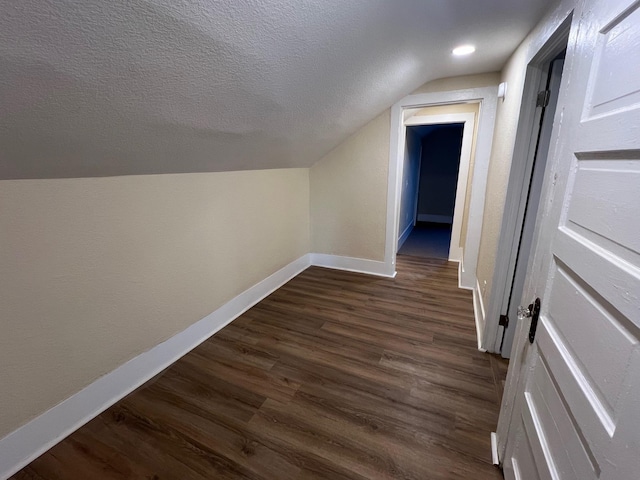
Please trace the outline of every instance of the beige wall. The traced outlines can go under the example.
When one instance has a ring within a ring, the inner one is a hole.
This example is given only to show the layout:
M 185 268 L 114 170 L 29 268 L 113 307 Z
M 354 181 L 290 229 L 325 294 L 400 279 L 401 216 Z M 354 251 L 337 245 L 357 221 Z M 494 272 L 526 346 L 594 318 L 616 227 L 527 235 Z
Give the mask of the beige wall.
M 315 164 L 310 170 L 311 226 L 314 252 L 341 255 L 383 261 L 385 242 L 387 186 L 390 140 L 390 108 L 377 117 L 358 131 Z M 499 78 L 498 72 L 436 80 L 421 87 L 413 93 L 424 93 L 490 86 L 497 85 Z
M 386 110 L 315 164 L 310 168 L 310 206 L 312 249 L 315 253 L 330 254 L 383 261 L 384 257 L 388 163 L 390 136 L 390 110 Z
M 498 243 L 504 209 L 504 205 L 514 145 L 524 83 L 526 49 L 519 48 L 509 60 L 502 73 L 501 82 L 508 82 L 508 93 L 504 101 L 499 100 L 498 104 L 490 164 L 488 173 L 482 231 L 479 252 L 479 257 L 476 273 L 485 305 L 488 303 L 491 289 Z
M 0 315 L 0 438 L 126 361 L 179 332 L 283 266 L 309 252 L 309 169 L 291 169 L 241 172 L 72 179 L 0 181 Z

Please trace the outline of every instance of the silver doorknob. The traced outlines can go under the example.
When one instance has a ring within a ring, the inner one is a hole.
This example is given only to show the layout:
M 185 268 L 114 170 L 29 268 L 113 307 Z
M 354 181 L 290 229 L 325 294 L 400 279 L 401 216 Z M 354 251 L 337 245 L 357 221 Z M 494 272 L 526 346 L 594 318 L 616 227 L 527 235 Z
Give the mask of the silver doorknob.
M 519 306 L 517 310 L 517 314 L 518 320 L 524 320 L 524 319 L 532 316 L 532 313 L 529 307 Z

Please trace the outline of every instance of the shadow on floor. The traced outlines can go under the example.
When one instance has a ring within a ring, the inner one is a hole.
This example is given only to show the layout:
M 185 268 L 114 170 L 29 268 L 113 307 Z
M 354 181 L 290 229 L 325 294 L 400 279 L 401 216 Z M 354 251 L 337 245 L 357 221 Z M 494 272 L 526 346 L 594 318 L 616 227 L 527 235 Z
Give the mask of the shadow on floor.
M 425 258 L 435 258 L 448 259 L 452 226 L 449 224 L 445 224 L 426 222 L 418 222 L 407 239 L 398 252 L 398 254 L 415 256 Z

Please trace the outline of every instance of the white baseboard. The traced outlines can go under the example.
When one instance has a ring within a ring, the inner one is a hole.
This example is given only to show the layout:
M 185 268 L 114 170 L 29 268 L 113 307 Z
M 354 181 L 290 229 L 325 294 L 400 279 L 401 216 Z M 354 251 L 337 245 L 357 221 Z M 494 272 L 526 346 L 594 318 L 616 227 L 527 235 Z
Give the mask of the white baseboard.
M 473 291 L 474 289 L 467 286 L 463 284 L 463 279 L 462 281 L 463 275 L 463 260 L 461 259 L 458 263 L 458 288 Z
M 162 371 L 264 298 L 311 265 L 312 254 L 306 254 L 276 272 L 234 298 L 212 313 L 166 341 L 139 355 L 95 381 L 80 391 L 11 433 L 0 440 L 0 478 L 6 479 L 89 421 Z
M 459 288 L 470 290 L 474 291 L 477 281 L 474 272 L 470 272 L 465 268 L 464 255 L 464 250 L 461 246 L 459 254 L 460 258 L 459 264 L 458 277 Z
M 450 247 L 449 252 L 449 256 L 448 260 L 456 262 L 461 263 L 462 261 L 463 250 L 462 247 L 456 246 L 452 247 Z
M 497 444 L 497 436 L 495 432 L 491 432 L 491 445 L 492 461 L 493 465 L 499 466 L 499 460 Z
M 484 352 L 487 350 L 482 347 L 483 334 L 485 325 L 485 312 L 480 286 L 478 280 L 476 280 L 476 286 L 473 292 L 473 301 L 474 313 L 477 335 L 478 349 Z
M 386 264 L 385 262 L 351 257 L 347 257 L 335 255 L 313 253 L 311 256 L 311 265 L 316 266 L 367 274 L 385 277 L 394 278 L 396 274 L 395 266 Z
M 453 216 L 444 215 L 428 214 L 418 214 L 417 219 L 418 221 L 423 222 L 444 223 L 449 224 L 453 224 Z
M 398 243 L 397 250 L 401 250 L 400 249 L 411 233 L 414 227 L 414 223 L 409 223 L 409 224 L 405 229 L 400 236 L 398 240 Z
M 485 313 L 483 302 L 478 280 L 475 281 L 475 288 L 464 285 L 463 281 L 464 273 L 464 262 L 463 260 L 464 256 L 461 252 L 458 268 L 458 286 L 459 288 L 473 291 L 473 300 L 474 316 L 477 338 L 477 347 L 479 351 L 487 352 L 482 346 L 482 337 L 484 329 Z

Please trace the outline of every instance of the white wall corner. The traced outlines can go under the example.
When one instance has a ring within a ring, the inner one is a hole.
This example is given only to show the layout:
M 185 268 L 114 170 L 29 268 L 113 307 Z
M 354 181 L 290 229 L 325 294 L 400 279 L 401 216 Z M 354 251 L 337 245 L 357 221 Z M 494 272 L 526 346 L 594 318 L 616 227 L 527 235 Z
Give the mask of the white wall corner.
M 483 343 L 483 335 L 485 324 L 485 312 L 480 285 L 476 278 L 476 285 L 473 291 L 473 303 L 477 337 L 478 347 L 479 350 L 484 352 L 487 350 L 482 347 Z
M 282 268 L 234 298 L 207 316 L 160 344 L 130 360 L 16 430 L 0 440 L 0 479 L 6 479 L 17 472 L 36 458 L 121 399 L 158 374 L 210 337 L 229 323 L 311 265 L 312 254 L 306 254 Z
M 396 273 L 394 264 L 381 261 L 334 255 L 315 253 L 311 255 L 311 265 L 316 266 L 334 269 L 385 277 L 394 278 Z

